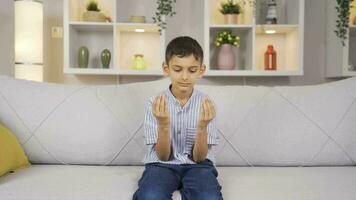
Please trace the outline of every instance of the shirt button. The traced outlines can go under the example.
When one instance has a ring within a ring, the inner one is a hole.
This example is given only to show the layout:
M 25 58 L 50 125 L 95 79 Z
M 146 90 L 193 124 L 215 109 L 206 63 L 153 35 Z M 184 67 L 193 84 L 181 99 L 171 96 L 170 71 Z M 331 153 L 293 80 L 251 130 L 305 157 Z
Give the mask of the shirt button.
M 177 134 L 181 134 L 181 131 L 177 131 Z

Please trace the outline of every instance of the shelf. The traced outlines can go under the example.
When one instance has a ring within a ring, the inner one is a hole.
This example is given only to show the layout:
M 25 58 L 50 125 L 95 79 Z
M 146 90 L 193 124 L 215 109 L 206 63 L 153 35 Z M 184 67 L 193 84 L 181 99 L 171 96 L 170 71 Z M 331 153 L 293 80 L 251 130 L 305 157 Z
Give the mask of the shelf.
M 205 61 L 208 65 L 207 76 L 298 76 L 303 75 L 303 49 L 304 27 L 304 0 L 277 0 L 277 24 L 266 24 L 265 19 L 267 12 L 267 0 L 260 0 L 256 1 L 256 15 L 252 15 L 253 8 L 246 4 L 245 7 L 245 16 L 239 16 L 239 22 L 236 24 L 224 24 L 224 17 L 219 11 L 220 4 L 225 0 L 211 0 L 205 6 L 206 15 L 205 30 L 206 28 L 205 52 L 208 52 Z M 233 49 L 235 57 L 235 68 L 232 70 L 219 70 L 217 66 L 217 56 L 220 50 L 215 45 L 215 39 L 218 33 L 224 30 L 232 30 L 233 34 L 240 35 L 240 47 Z M 277 49 L 277 71 L 268 71 L 264 70 L 264 54 L 268 44 L 272 44 Z M 266 30 L 273 30 L 274 34 L 267 34 Z
M 97 22 L 70 22 L 69 25 L 72 28 L 77 30 L 84 31 L 88 30 L 92 31 L 99 30 L 97 31 L 104 30 L 113 30 L 113 23 Z
M 152 70 L 154 71 L 144 70 L 128 70 L 108 69 L 103 69 L 85 68 L 65 68 L 64 71 L 65 74 L 71 74 L 90 75 L 127 75 L 138 76 L 136 75 L 143 76 L 163 76 L 163 72 L 162 71 Z
M 250 25 L 236 24 L 213 24 L 209 26 L 211 27 L 209 28 L 251 28 L 254 26 Z
M 350 26 L 349 31 L 350 38 L 351 37 L 356 37 L 356 26 Z
M 238 24 L 224 24 L 224 17 L 219 11 L 220 4 L 226 0 L 176 1 L 177 14 L 167 20 L 167 30 L 159 31 L 159 27 L 152 21 L 156 8 L 156 0 L 98 0 L 99 6 L 105 15 L 111 17 L 113 22 L 85 22 L 82 18 L 88 0 L 64 0 L 64 73 L 83 75 L 163 76 L 161 66 L 164 61 L 164 53 L 167 42 L 180 35 L 188 35 L 196 39 L 204 49 L 204 63 L 208 65 L 206 76 L 297 76 L 303 74 L 303 48 L 304 26 L 304 0 L 277 0 L 278 24 L 272 25 L 264 24 L 265 13 L 259 13 L 268 0 L 258 0 L 256 5 L 258 9 L 255 16 L 253 6 L 246 0 L 247 4 L 242 4 L 243 14 L 238 15 Z M 215 46 L 215 38 L 218 33 L 225 30 L 230 30 L 240 37 L 240 47 L 233 50 L 236 58 L 235 70 L 217 70 L 217 55 L 220 49 Z M 277 61 L 278 67 L 277 71 L 263 71 L 263 59 L 266 45 L 272 43 L 278 51 Z M 81 46 L 86 46 L 89 50 L 89 68 L 78 68 L 78 51 Z M 132 70 L 131 66 L 135 54 L 143 54 L 147 70 Z M 103 49 L 108 49 L 111 53 L 111 60 L 109 69 L 102 69 L 100 55 Z M 136 23 L 130 22 L 131 16 L 145 16 L 145 23 Z M 270 35 L 264 34 L 266 29 L 276 30 L 275 34 Z M 355 31 L 350 31 L 352 39 Z M 144 29 L 143 33 L 136 29 Z M 354 59 L 349 62 L 354 64 Z M 188 7 L 193 9 L 186 9 Z
M 335 34 L 336 26 L 336 22 L 338 18 L 338 13 L 334 10 L 338 3 L 334 0 L 327 0 L 327 12 L 326 26 L 327 30 L 326 45 L 326 77 L 343 77 L 356 76 L 356 25 L 352 25 L 352 20 L 356 15 L 356 7 L 350 9 L 350 19 L 349 23 L 350 25 L 347 31 L 347 39 L 345 39 L 345 45 L 342 45 L 341 39 Z M 356 6 L 356 1 L 354 1 L 352 6 Z
M 231 30 L 233 35 L 238 36 L 240 37 L 239 44 L 239 48 L 233 47 L 233 49 L 235 57 L 235 69 L 237 70 L 241 70 L 252 69 L 252 52 L 253 54 L 252 47 L 253 43 L 252 41 L 253 33 L 252 28 L 244 27 L 240 27 L 242 28 L 210 28 L 210 43 L 209 41 L 210 46 L 209 53 L 210 55 L 208 68 L 211 70 L 217 69 L 217 58 L 221 47 L 216 47 L 215 44 L 215 39 L 219 33 L 220 33 L 226 30 Z
M 350 27 L 349 33 L 348 44 L 349 49 L 347 50 L 349 51 L 348 54 L 348 66 L 349 64 L 348 71 L 350 71 L 351 70 L 354 74 L 356 71 L 356 27 Z
M 118 70 L 111 69 L 89 68 L 75 68 L 69 67 L 71 68 L 64 68 L 64 71 L 62 71 L 66 74 L 74 74 L 91 75 L 103 75 L 118 74 Z
M 301 46 L 299 38 L 298 28 L 294 27 L 277 27 L 277 34 L 265 34 L 261 27 L 256 30 L 256 66 L 258 70 L 264 70 L 264 55 L 267 49 L 267 45 L 272 45 L 277 53 L 277 70 L 287 70 L 298 71 L 300 65 L 302 64 L 299 56 L 300 54 L 300 46 Z
M 116 11 L 117 9 L 117 14 L 116 21 L 121 23 L 123 22 L 125 23 L 130 21 L 131 16 L 145 16 L 146 23 L 153 23 L 152 17 L 154 16 L 156 8 L 156 0 L 117 0 Z
M 82 15 L 86 10 L 86 6 L 88 2 L 88 0 L 67 0 L 70 2 L 68 3 L 69 9 L 69 21 L 83 21 Z M 113 16 L 115 16 L 115 12 L 114 7 L 115 9 L 116 0 L 95 0 L 98 2 L 99 8 L 101 9 L 100 13 L 101 11 L 105 16 L 109 16 L 113 19 L 114 19 Z
M 78 51 L 81 46 L 86 46 L 89 51 L 89 57 L 88 68 L 101 68 L 102 65 L 100 55 L 102 50 L 107 49 L 111 52 L 111 57 L 110 68 L 113 68 L 113 52 L 114 47 L 113 46 L 114 42 L 113 37 L 113 31 L 114 27 L 109 25 L 75 25 L 73 24 L 69 26 L 69 66 L 74 68 L 78 66 Z
M 119 23 L 116 27 L 116 55 L 117 64 L 120 70 L 130 70 L 133 59 L 135 54 L 140 54 L 144 55 L 144 59 L 146 62 L 146 66 L 147 70 L 157 70 L 161 69 L 162 61 L 163 57 L 161 53 L 164 47 L 163 46 L 164 42 L 163 37 L 159 32 L 157 26 L 152 24 L 145 24 Z M 137 28 L 143 28 L 148 31 L 142 32 L 137 32 L 133 31 Z
M 219 8 L 220 10 L 221 4 L 222 3 L 227 1 L 225 0 L 209 0 L 208 7 L 209 20 L 209 24 L 216 24 L 214 25 L 221 24 L 225 24 L 224 21 L 224 15 L 220 13 Z M 248 3 L 244 4 L 239 1 L 243 11 L 242 13 L 238 15 L 238 24 L 252 25 L 253 17 L 253 3 Z
M 351 2 L 350 0 L 350 8 L 349 23 L 350 27 L 356 27 L 356 24 L 354 24 L 354 20 L 356 20 L 356 1 Z
M 119 75 L 134 75 L 151 76 L 163 76 L 163 74 L 162 70 L 119 70 Z
M 344 77 L 349 77 L 356 76 L 356 71 L 348 71 L 344 72 L 344 76 L 343 74 Z
M 304 74 L 300 71 L 296 71 L 278 70 L 274 71 L 256 70 L 208 70 L 205 74 L 205 76 L 209 77 L 220 76 L 300 76 Z
M 303 8 L 304 3 L 303 1 L 301 5 L 301 0 L 276 0 L 277 8 L 276 10 L 277 14 L 277 24 L 299 24 L 299 18 L 302 16 L 298 13 L 300 13 L 300 9 Z M 267 11 L 268 9 L 267 4 L 268 0 L 257 0 L 256 3 L 256 24 L 266 24 L 265 21 L 267 15 Z
M 117 23 L 117 30 L 121 32 L 135 32 L 136 29 L 144 29 L 145 32 L 148 32 L 159 33 L 159 28 L 156 24 L 152 23 Z
M 298 27 L 298 25 L 279 25 L 281 24 L 275 25 L 269 25 L 265 24 L 267 25 L 256 25 L 256 33 L 259 34 L 265 34 L 265 31 L 268 30 L 275 30 L 276 32 L 276 34 L 282 34 L 289 33 L 295 31 Z

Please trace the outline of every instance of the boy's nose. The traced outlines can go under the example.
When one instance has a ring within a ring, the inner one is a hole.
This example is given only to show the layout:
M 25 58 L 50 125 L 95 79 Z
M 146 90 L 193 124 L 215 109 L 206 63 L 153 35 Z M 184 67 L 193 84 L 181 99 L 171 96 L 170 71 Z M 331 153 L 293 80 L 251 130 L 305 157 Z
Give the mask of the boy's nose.
M 183 80 L 187 80 L 188 76 L 188 73 L 184 71 L 182 77 Z

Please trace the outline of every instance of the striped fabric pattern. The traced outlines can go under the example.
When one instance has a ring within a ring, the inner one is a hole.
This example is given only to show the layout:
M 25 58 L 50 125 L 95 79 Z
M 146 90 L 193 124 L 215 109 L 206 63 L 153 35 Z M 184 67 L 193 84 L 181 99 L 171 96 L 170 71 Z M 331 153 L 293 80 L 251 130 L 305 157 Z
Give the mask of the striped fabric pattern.
M 172 150 L 170 159 L 167 161 L 162 161 L 158 159 L 154 146 L 157 140 L 158 135 L 157 126 L 157 122 L 152 112 L 152 105 L 156 97 L 156 96 L 151 97 L 146 104 L 144 123 L 144 140 L 147 147 L 147 152 L 143 160 L 144 164 L 156 162 L 170 164 L 196 164 L 192 159 L 192 152 L 195 139 L 200 112 L 200 105 L 203 98 L 207 96 L 203 93 L 193 88 L 193 93 L 187 103 L 182 107 L 177 99 L 176 99 L 171 92 L 170 87 L 162 93 L 165 95 L 168 102 L 168 107 L 170 115 L 170 135 Z M 209 124 L 207 129 L 208 135 L 207 139 L 208 147 L 207 159 L 211 160 L 215 165 L 215 160 L 213 152 L 213 146 L 218 144 L 217 130 L 216 125 L 216 116 Z

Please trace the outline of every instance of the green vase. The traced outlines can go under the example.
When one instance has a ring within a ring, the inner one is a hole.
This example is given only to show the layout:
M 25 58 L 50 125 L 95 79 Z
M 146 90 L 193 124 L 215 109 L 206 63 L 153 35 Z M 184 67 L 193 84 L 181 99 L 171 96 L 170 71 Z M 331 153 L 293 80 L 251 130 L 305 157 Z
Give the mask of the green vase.
M 101 60 L 103 68 L 109 68 L 110 64 L 111 57 L 111 53 L 108 49 L 104 49 L 101 53 Z
M 88 66 L 89 52 L 87 47 L 83 46 L 79 48 L 78 59 L 79 68 L 87 68 Z

